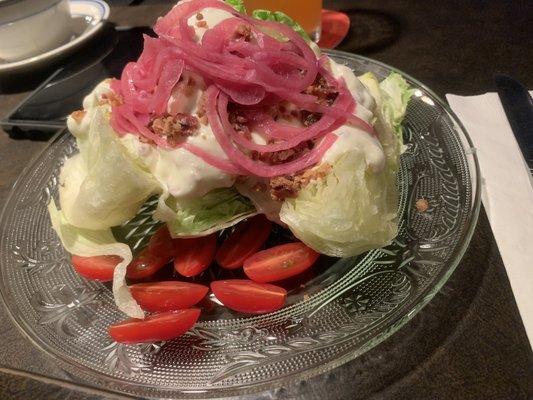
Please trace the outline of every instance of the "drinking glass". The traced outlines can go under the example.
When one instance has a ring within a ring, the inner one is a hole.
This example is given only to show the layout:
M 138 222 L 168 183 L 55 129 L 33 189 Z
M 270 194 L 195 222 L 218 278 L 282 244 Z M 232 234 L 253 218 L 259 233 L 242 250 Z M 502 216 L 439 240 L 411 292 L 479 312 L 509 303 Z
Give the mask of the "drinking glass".
M 322 0 L 243 0 L 248 13 L 250 14 L 257 9 L 264 9 L 274 11 L 280 11 L 286 14 L 299 23 L 315 42 L 319 41 L 321 30 L 321 18 Z

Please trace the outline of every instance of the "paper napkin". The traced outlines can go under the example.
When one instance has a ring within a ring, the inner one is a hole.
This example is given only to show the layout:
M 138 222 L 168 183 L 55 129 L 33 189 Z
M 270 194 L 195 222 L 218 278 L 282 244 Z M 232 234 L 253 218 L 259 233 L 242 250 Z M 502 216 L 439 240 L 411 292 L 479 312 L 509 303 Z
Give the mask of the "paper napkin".
M 446 96 L 451 107 L 464 125 L 474 144 L 479 160 L 482 183 L 481 197 L 510 282 L 530 343 L 533 343 L 533 187 L 530 174 L 499 99 L 497 93 L 487 93 L 479 96 L 459 96 L 450 94 Z

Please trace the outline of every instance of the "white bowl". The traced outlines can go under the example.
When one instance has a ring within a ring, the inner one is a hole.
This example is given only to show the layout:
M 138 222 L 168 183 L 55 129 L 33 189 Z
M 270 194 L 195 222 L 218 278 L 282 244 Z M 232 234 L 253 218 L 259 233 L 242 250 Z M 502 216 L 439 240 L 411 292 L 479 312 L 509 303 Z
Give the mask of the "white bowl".
M 67 0 L 0 0 L 0 59 L 9 62 L 20 60 L 48 51 L 69 41 L 72 35 L 72 23 Z

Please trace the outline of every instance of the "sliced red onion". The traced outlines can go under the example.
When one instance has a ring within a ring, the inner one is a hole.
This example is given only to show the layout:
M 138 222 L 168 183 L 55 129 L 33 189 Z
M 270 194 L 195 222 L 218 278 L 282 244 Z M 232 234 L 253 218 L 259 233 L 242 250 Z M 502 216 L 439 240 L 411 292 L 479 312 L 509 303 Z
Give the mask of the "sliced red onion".
M 154 28 L 159 38 L 145 36 L 144 50 L 136 63 L 129 63 L 124 69 L 120 80 L 111 82 L 111 89 L 123 99 L 124 104 L 112 107 L 111 124 L 119 134 L 133 133 L 142 136 L 163 148 L 172 147 L 167 141 L 147 128 L 150 121 L 165 114 L 170 95 L 185 69 L 201 75 L 207 85 L 207 115 L 215 137 L 229 160 L 214 155 L 186 142 L 180 145 L 209 164 L 231 174 L 249 174 L 265 177 L 294 173 L 317 163 L 336 138 L 331 132 L 346 123 L 358 125 L 369 132 L 374 132 L 371 126 L 353 114 L 356 104 L 342 79 L 335 79 L 326 67 L 326 59 L 317 60 L 315 54 L 303 39 L 288 26 L 272 21 L 260 21 L 238 13 L 230 6 L 218 0 L 197 0 L 178 4 L 165 16 L 159 19 Z M 263 109 L 284 100 L 290 102 L 299 109 L 321 114 L 320 119 L 309 127 L 297 127 L 275 121 Z M 226 11 L 233 15 L 205 32 L 200 42 L 196 41 L 194 30 L 188 23 L 188 19 L 205 8 L 214 8 Z M 259 144 L 236 132 L 229 120 L 228 105 L 230 99 L 271 143 Z M 315 141 L 316 146 L 287 163 L 273 165 L 249 158 L 249 152 L 269 153 L 291 149 L 308 140 Z M 315 80 L 319 72 L 339 95 L 332 105 L 318 104 L 316 96 L 303 93 Z M 278 32 L 283 40 L 270 36 L 267 32 Z M 243 28 L 250 31 L 250 37 Z
M 255 161 L 251 159 L 234 146 L 225 131 L 217 111 L 217 100 L 220 90 L 214 86 L 210 86 L 207 91 L 207 115 L 216 138 L 219 143 L 230 159 L 238 164 L 252 174 L 261 177 L 272 177 L 290 174 L 303 170 L 319 162 L 323 155 L 338 137 L 333 134 L 327 134 L 318 145 L 308 152 L 299 157 L 295 160 L 279 165 L 270 165 L 259 161 Z

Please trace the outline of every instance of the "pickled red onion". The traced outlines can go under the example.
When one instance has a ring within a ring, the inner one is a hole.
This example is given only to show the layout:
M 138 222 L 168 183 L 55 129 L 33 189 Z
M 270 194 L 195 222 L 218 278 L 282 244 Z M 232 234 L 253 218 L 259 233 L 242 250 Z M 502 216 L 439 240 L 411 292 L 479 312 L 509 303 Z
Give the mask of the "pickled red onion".
M 184 70 L 199 74 L 207 85 L 207 116 L 215 137 L 229 160 L 216 156 L 186 142 L 179 145 L 208 163 L 230 174 L 250 174 L 263 177 L 270 177 L 297 172 L 316 164 L 336 138 L 331 132 L 346 123 L 354 124 L 373 134 L 373 127 L 354 115 L 356 104 L 343 79 L 335 79 L 326 66 L 326 58 L 317 59 L 311 48 L 292 28 L 276 22 L 258 20 L 239 14 L 230 6 L 218 0 L 195 0 L 178 4 L 165 16 L 159 19 L 154 28 L 159 38 L 145 37 L 144 50 L 137 62 L 125 65 L 120 81 L 112 81 L 112 90 L 123 99 L 124 105 L 113 105 L 110 123 L 119 134 L 133 133 L 142 136 L 163 148 L 175 147 L 147 127 L 151 120 L 167 114 L 168 99 Z M 299 109 L 319 114 L 318 120 L 308 127 L 293 126 L 276 121 L 262 109 L 281 101 L 287 101 Z M 214 8 L 229 12 L 231 16 L 206 31 L 199 42 L 187 20 L 205 8 Z M 272 143 L 259 144 L 235 131 L 229 117 L 228 108 L 230 99 L 245 114 L 250 122 Z M 250 158 L 251 152 L 270 153 L 291 149 L 306 141 L 313 141 L 316 145 L 289 162 L 273 165 Z M 337 94 L 337 98 L 329 105 L 319 103 L 317 97 L 304 92 L 320 74 Z M 280 38 L 269 36 L 276 31 Z

